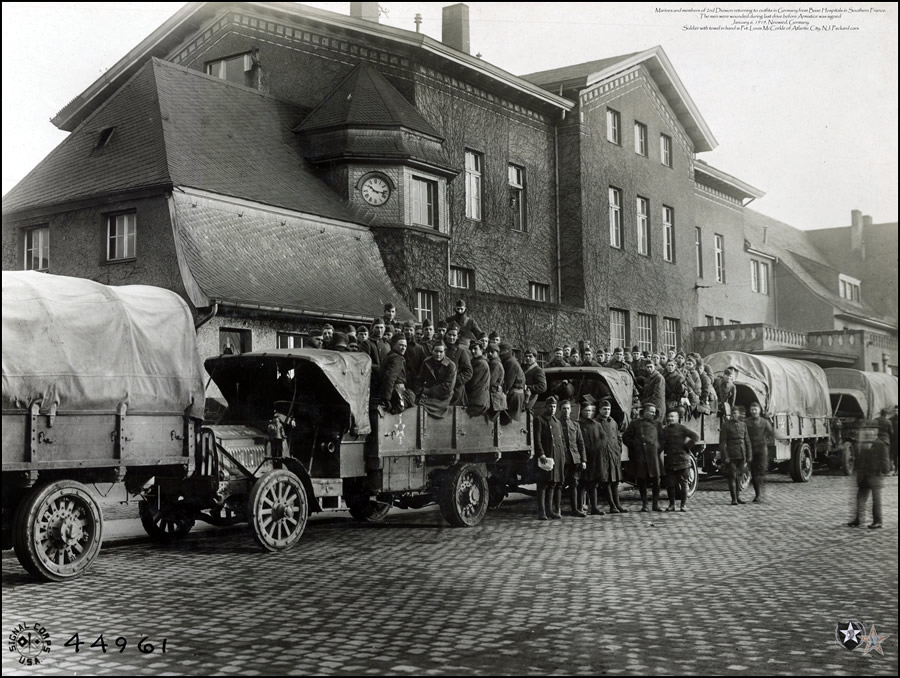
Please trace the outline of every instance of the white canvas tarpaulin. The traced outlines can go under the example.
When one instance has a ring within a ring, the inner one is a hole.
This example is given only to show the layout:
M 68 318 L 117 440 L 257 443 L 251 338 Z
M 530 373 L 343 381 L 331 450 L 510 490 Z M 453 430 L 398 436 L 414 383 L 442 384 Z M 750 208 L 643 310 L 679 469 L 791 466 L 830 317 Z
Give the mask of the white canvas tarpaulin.
M 857 398 L 866 418 L 873 419 L 879 416 L 881 409 L 894 407 L 898 401 L 898 379 L 891 374 L 866 372 L 847 368 L 830 368 L 825 370 L 828 385 L 831 392 L 852 394 Z
M 54 403 L 60 411 L 115 411 L 119 403 L 126 404 L 129 412 L 183 413 L 202 418 L 205 404 L 203 370 L 197 348 L 192 314 L 185 301 L 174 292 L 150 286 L 108 286 L 85 279 L 30 272 L 2 272 L 2 391 L 4 408 L 17 398 L 20 403 L 41 402 L 41 412 L 49 412 Z
M 832 413 L 825 371 L 814 363 L 770 356 L 762 356 L 733 351 L 710 354 L 703 359 L 717 376 L 730 366 L 737 368 L 735 384 L 747 386 L 754 390 L 764 411 L 771 416 L 778 414 L 795 414 L 813 417 L 831 417 Z

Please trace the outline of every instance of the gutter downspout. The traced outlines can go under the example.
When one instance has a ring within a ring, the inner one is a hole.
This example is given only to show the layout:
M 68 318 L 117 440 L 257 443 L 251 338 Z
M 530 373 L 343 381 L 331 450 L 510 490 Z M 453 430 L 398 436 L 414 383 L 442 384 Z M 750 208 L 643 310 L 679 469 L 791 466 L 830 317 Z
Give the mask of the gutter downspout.
M 554 127 L 554 161 L 555 183 L 554 187 L 555 191 L 555 222 L 556 250 L 556 271 L 557 303 L 562 304 L 561 275 L 561 258 L 560 245 L 561 241 L 560 232 L 560 209 L 559 202 L 560 198 L 559 175 L 558 122 Z M 566 119 L 566 111 L 562 111 L 560 122 Z
M 194 324 L 195 326 L 195 331 L 198 331 L 202 326 L 208 322 L 217 315 L 218 310 L 219 306 L 218 302 L 213 302 L 211 309 L 211 311 L 197 319 Z

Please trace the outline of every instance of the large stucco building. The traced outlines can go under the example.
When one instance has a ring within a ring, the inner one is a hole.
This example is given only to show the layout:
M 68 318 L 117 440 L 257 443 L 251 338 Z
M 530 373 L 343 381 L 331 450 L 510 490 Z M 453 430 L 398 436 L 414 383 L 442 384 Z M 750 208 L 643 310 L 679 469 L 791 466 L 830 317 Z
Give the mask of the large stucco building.
M 290 3 L 189 3 L 58 113 L 52 122 L 71 135 L 3 198 L 3 269 L 37 268 L 112 284 L 147 283 L 174 289 L 193 304 L 205 353 L 216 354 L 226 342 L 240 350 L 300 344 L 306 332 L 324 322 L 359 324 L 380 313 L 384 302 L 396 302 L 401 317 L 445 317 L 457 297 L 465 297 L 482 326 L 496 329 L 518 346 L 535 345 L 544 352 L 565 341 L 713 350 L 742 347 L 869 369 L 896 366 L 896 270 L 879 247 L 869 247 L 867 261 L 828 258 L 842 249 L 843 230 L 804 233 L 747 209 L 763 192 L 697 158 L 718 143 L 661 47 L 519 77 L 469 54 L 467 6 L 445 7 L 442 40 L 378 24 L 376 3 L 352 3 L 351 17 Z M 824 350 L 846 332 L 881 347 L 881 353 Z M 853 234 L 857 240 L 887 238 L 897 250 L 896 224 Z M 791 341 L 753 343 L 778 331 Z M 796 314 L 786 309 L 807 294 Z M 893 271 L 893 288 L 881 270 Z

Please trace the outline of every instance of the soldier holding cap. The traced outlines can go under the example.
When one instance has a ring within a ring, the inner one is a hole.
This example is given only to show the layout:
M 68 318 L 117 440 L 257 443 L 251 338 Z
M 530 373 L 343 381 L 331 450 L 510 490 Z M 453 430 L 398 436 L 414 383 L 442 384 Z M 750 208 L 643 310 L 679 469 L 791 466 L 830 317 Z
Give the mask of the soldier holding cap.
M 538 467 L 537 497 L 538 501 L 538 520 L 561 519 L 560 505 L 561 501 L 561 484 L 565 479 L 566 450 L 563 440 L 562 426 L 556 416 L 558 402 L 554 396 L 549 396 L 545 402 L 544 416 L 534 418 L 534 433 L 535 449 Z
M 629 451 L 630 466 L 639 489 L 642 502 L 641 512 L 648 512 L 647 503 L 647 491 L 649 483 L 652 490 L 652 509 L 657 512 L 662 510 L 659 506 L 660 475 L 659 450 L 660 427 L 656 420 L 657 414 L 655 405 L 651 403 L 644 403 L 641 412 L 641 417 L 631 422 L 622 437 Z
M 741 477 L 745 467 L 752 460 L 752 447 L 745 421 L 746 409 L 742 406 L 735 406 L 733 416 L 722 420 L 720 431 L 719 451 L 725 466 L 724 470 L 727 478 L 733 506 L 746 503 L 740 499 L 740 491 Z

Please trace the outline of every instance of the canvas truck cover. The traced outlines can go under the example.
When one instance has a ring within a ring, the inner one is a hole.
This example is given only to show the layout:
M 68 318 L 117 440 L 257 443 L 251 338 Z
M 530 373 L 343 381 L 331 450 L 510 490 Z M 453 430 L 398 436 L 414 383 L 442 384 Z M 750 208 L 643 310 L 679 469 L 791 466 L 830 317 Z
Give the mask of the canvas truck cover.
M 34 272 L 2 272 L 2 393 L 4 409 L 16 400 L 25 405 L 37 399 L 45 414 L 54 404 L 61 411 L 115 411 L 120 402 L 126 404 L 128 412 L 183 413 L 202 419 L 205 404 L 203 370 L 197 348 L 192 314 L 185 301 L 174 292 L 150 286 L 108 286 L 85 279 Z
M 828 386 L 831 392 L 851 395 L 859 399 L 859 403 L 867 419 L 873 419 L 879 416 L 881 410 L 885 408 L 892 408 L 898 401 L 898 378 L 886 373 L 865 372 L 847 368 L 829 368 L 825 370 Z
M 710 366 L 714 374 L 719 375 L 730 365 L 737 369 L 735 383 L 749 387 L 755 392 L 764 411 L 771 416 L 778 414 L 796 414 L 814 417 L 828 417 L 832 415 L 828 388 L 825 372 L 821 367 L 809 362 L 769 356 L 753 355 L 741 352 L 727 351 L 712 354 L 704 358 L 704 362 Z
M 576 367 L 563 367 L 545 368 L 545 375 L 549 378 L 554 375 L 563 375 L 567 377 L 581 374 L 590 375 L 598 375 L 602 377 L 619 407 L 625 414 L 626 420 L 630 418 L 634 384 L 633 378 L 629 372 L 617 370 L 605 367 Z
M 230 404 L 235 395 L 234 385 L 257 366 L 270 361 L 277 363 L 280 369 L 294 369 L 300 388 L 307 388 L 315 382 L 310 372 L 316 372 L 323 376 L 349 408 L 353 420 L 351 427 L 353 434 L 366 435 L 371 432 L 369 416 L 369 402 L 372 367 L 371 360 L 367 354 L 358 352 L 342 352 L 319 349 L 278 349 L 264 352 L 254 352 L 238 355 L 226 355 L 208 359 L 205 364 L 207 371 Z

